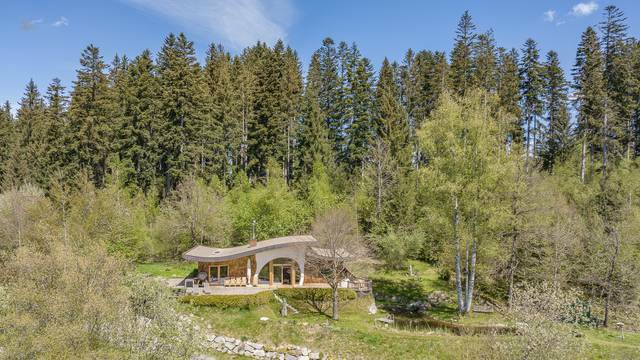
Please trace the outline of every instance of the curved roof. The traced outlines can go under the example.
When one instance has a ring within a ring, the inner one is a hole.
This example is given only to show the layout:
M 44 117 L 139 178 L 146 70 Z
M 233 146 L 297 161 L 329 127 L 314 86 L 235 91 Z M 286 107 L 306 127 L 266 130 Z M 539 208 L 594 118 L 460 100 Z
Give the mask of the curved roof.
M 185 260 L 203 262 L 213 262 L 229 260 L 251 255 L 264 251 L 278 248 L 298 246 L 309 246 L 317 244 L 317 240 L 312 235 L 297 235 L 270 239 L 262 241 L 258 241 L 256 246 L 245 245 L 229 248 L 215 248 L 199 245 L 183 253 L 182 256 Z

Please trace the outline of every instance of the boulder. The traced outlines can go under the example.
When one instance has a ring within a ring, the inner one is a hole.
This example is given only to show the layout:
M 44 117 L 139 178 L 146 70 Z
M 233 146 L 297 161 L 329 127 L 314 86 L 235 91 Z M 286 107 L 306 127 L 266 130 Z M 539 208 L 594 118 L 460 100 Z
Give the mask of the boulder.
M 309 359 L 312 360 L 319 360 L 320 358 L 320 353 L 316 352 L 311 352 L 309 355 Z
M 258 349 L 260 350 L 255 350 L 253 353 L 254 356 L 259 357 L 263 357 L 267 354 L 263 351 L 265 350 Z

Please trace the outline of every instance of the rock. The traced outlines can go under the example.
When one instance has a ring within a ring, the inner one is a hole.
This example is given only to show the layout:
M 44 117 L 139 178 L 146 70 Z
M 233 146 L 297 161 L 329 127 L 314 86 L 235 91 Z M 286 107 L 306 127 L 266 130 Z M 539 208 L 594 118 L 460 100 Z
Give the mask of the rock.
M 191 360 L 215 360 L 215 358 L 213 357 L 201 354 L 202 355 L 199 355 L 191 357 Z
M 225 347 L 229 350 L 233 350 L 231 349 L 235 348 L 235 344 L 231 342 L 225 342 Z
M 311 352 L 309 355 L 309 359 L 312 360 L 319 360 L 320 358 L 320 353 L 316 352 Z
M 253 353 L 254 356 L 259 357 L 264 357 L 266 354 L 263 349 L 262 351 L 261 349 L 259 350 L 255 350 Z
M 303 356 L 299 356 L 298 359 L 299 360 L 309 360 L 309 357 L 305 355 L 301 355 Z
M 218 343 L 222 343 L 225 342 L 225 338 L 222 336 L 218 336 L 214 338 L 214 342 Z
M 305 347 L 304 347 L 300 349 L 302 355 L 305 356 L 309 355 L 309 350 Z
M 284 360 L 298 360 L 298 358 L 296 356 L 288 354 L 286 354 L 284 358 Z
M 263 317 L 265 316 L 259 318 L 261 319 L 258 320 L 263 321 L 267 321 L 270 319 L 267 317 Z

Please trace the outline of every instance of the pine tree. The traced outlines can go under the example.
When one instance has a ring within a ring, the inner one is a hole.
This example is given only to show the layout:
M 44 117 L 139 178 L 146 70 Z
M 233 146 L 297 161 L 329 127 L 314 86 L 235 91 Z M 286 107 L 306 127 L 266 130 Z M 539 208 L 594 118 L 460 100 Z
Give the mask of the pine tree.
M 68 128 L 69 124 L 67 116 L 67 110 L 69 99 L 65 92 L 65 88 L 62 84 L 60 79 L 54 78 L 49 86 L 45 97 L 46 103 L 45 115 L 47 119 L 47 128 L 45 140 L 45 154 L 46 168 L 45 172 L 49 178 L 56 172 L 61 171 L 65 175 L 63 180 L 72 178 L 73 174 L 64 172 L 68 166 L 68 159 L 65 151 L 68 138 Z M 49 185 L 50 181 L 46 184 Z
M 470 89 L 473 83 L 473 50 L 476 39 L 475 31 L 476 27 L 469 12 L 465 11 L 458 22 L 454 47 L 451 54 L 451 64 L 450 71 L 452 91 L 456 94 L 463 96 L 467 90 Z
M 14 126 L 13 119 L 9 102 L 7 100 L 0 109 L 0 189 L 5 185 L 5 167 L 8 166 L 8 162 L 13 144 L 12 144 L 14 137 Z
M 497 87 L 497 80 L 498 74 L 496 49 L 494 36 L 492 31 L 488 31 L 488 32 L 478 35 L 477 40 L 474 45 L 473 50 L 473 77 L 475 86 L 485 90 L 489 93 L 495 92 Z
M 577 50 L 576 61 L 573 70 L 573 83 L 575 100 L 575 106 L 578 112 L 577 117 L 577 123 L 578 137 L 582 144 L 581 155 L 581 166 L 580 179 L 585 182 L 587 165 L 586 158 L 589 151 L 589 173 L 591 174 L 593 170 L 594 157 L 600 149 L 596 140 L 601 133 L 604 114 L 605 85 L 603 75 L 604 69 L 600 45 L 596 32 L 592 27 L 588 27 L 583 33 Z
M 343 97 L 343 83 L 339 73 L 339 58 L 335 47 L 334 42 L 330 37 L 323 40 L 322 47 L 317 52 L 318 56 L 319 68 L 321 76 L 319 95 L 320 106 L 325 118 L 329 131 L 329 139 L 331 143 L 333 153 L 339 158 L 344 153 L 345 143 L 345 105 Z
M 204 74 L 208 87 L 208 93 L 211 99 L 212 120 L 220 130 L 216 135 L 217 139 L 211 139 L 219 144 L 219 148 L 214 156 L 214 162 L 217 169 L 215 174 L 228 184 L 231 177 L 235 174 L 238 164 L 242 130 L 240 118 L 240 105 L 232 75 L 232 60 L 230 54 L 226 52 L 222 46 L 212 44 L 208 50 L 206 62 L 204 69 Z
M 13 144 L 7 170 L 14 184 L 16 185 L 28 182 L 43 186 L 46 184 L 45 163 L 45 138 L 47 129 L 44 100 L 34 81 L 30 80 L 26 87 L 25 92 L 20 102 L 20 106 L 17 111 L 15 126 L 15 134 L 16 138 Z
M 327 169 L 332 163 L 334 158 L 331 145 L 329 141 L 329 132 L 323 111 L 320 104 L 320 93 L 322 81 L 322 77 L 319 54 L 315 53 L 312 57 L 310 63 L 307 76 L 307 80 L 303 100 L 303 114 L 298 132 L 297 163 L 297 176 L 300 177 L 306 174 L 310 174 L 313 169 L 314 163 L 318 162 L 322 162 Z
M 353 79 L 350 83 L 349 93 L 351 94 L 352 98 L 351 102 L 352 120 L 347 132 L 348 142 L 347 151 L 349 158 L 348 163 L 352 172 L 358 171 L 362 172 L 375 132 L 375 128 L 372 109 L 374 102 L 374 95 L 373 86 L 374 76 L 372 66 L 367 58 L 361 58 L 358 62 Z
M 252 69 L 251 55 L 250 51 L 245 50 L 241 56 L 235 58 L 233 62 L 232 73 L 232 77 L 234 80 L 235 90 L 238 97 L 239 115 L 239 119 L 241 130 L 241 139 L 239 145 L 238 162 L 239 166 L 242 171 L 247 171 L 248 161 L 248 136 L 249 124 L 253 123 L 255 116 L 254 100 L 255 96 L 257 79 Z
M 117 132 L 116 138 L 119 157 L 123 170 L 123 177 L 125 185 L 140 188 L 146 195 L 156 184 L 156 169 L 158 165 L 159 145 L 157 138 L 160 134 L 158 120 L 158 95 L 160 91 L 155 73 L 155 67 L 150 50 L 145 50 L 130 63 L 127 69 L 126 83 L 122 86 L 125 88 L 124 99 L 123 119 Z
M 71 101 L 69 109 L 70 141 L 67 151 L 75 172 L 83 167 L 88 170 L 93 181 L 96 186 L 104 185 L 107 168 L 107 160 L 112 149 L 114 118 L 116 111 L 115 103 L 106 72 L 107 66 L 104 62 L 98 48 L 90 44 L 82 53 L 80 61 L 82 68 L 77 71 L 77 78 L 74 83 L 74 88 L 71 94 Z
M 543 70 L 544 86 L 544 103 L 546 118 L 548 129 L 546 141 L 543 153 L 543 167 L 548 170 L 551 170 L 556 162 L 564 160 L 571 146 L 571 129 L 569 112 L 568 107 L 568 86 L 556 52 L 551 50 L 547 55 Z
M 631 49 L 628 42 L 626 18 L 623 12 L 615 6 L 611 5 L 604 8 L 605 19 L 600 23 L 600 29 L 602 36 L 602 52 L 604 59 L 604 77 L 606 93 L 602 140 L 603 152 L 603 164 L 605 168 L 608 155 L 618 158 L 625 153 L 627 157 L 631 157 L 632 150 L 635 146 L 634 135 L 635 130 L 632 121 L 633 114 L 636 106 L 632 97 L 633 82 Z
M 543 125 L 540 121 L 543 109 L 542 97 L 543 85 L 541 70 L 541 66 L 539 60 L 539 51 L 537 47 L 537 43 L 532 39 L 527 39 L 522 50 L 522 56 L 520 66 L 522 112 L 523 112 L 525 127 L 525 155 L 528 160 L 531 156 L 535 159 L 539 152 L 544 133 Z
M 407 170 L 411 164 L 410 132 L 405 111 L 400 102 L 398 85 L 394 66 L 385 58 L 382 65 L 379 78 L 376 87 L 376 124 L 377 134 L 384 143 L 390 154 L 395 160 L 401 169 Z
M 520 104 L 520 78 L 518 64 L 518 54 L 516 49 L 512 49 L 508 52 L 503 48 L 499 48 L 498 53 L 499 62 L 498 69 L 498 87 L 497 92 L 498 94 L 500 107 L 506 112 L 511 120 L 508 138 L 508 142 L 514 142 L 518 144 L 522 143 L 524 137 L 521 111 Z
M 288 182 L 292 179 L 295 160 L 294 157 L 295 135 L 297 132 L 297 126 L 301 111 L 301 97 L 303 90 L 303 82 L 301 70 L 301 65 L 297 55 L 293 49 L 287 47 L 283 55 L 283 70 L 281 75 L 279 92 L 282 97 L 279 112 L 282 118 L 280 130 L 285 144 L 281 142 L 279 154 L 282 160 L 284 180 Z
M 166 39 L 157 59 L 159 84 L 160 84 L 159 111 L 160 122 L 158 137 L 160 144 L 160 172 L 164 178 L 163 185 L 163 195 L 166 196 L 186 176 L 192 173 L 208 174 L 212 169 L 212 161 L 213 155 L 211 149 L 216 145 L 209 142 L 215 129 L 207 118 L 209 113 L 209 103 L 206 93 L 205 82 L 195 56 L 195 51 L 191 42 L 182 33 L 177 36 L 170 34 Z

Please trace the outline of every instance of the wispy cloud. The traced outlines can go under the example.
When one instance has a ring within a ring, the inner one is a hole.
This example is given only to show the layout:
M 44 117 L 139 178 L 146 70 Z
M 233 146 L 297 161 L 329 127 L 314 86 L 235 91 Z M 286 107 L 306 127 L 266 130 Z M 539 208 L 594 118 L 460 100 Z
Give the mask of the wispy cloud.
M 291 22 L 293 7 L 290 0 L 271 0 L 265 1 L 253 0 L 121 0 L 144 10 L 150 10 L 168 18 L 183 26 L 187 27 L 206 35 L 220 37 L 233 46 L 239 48 L 254 44 L 258 40 L 272 43 L 287 36 L 287 29 Z
M 589 1 L 591 2 L 582 2 L 575 5 L 572 8 L 570 15 L 579 17 L 582 16 L 586 16 L 590 15 L 595 12 L 598 8 L 598 4 L 594 1 Z
M 551 9 L 549 10 L 548 10 L 543 13 L 545 23 L 546 22 L 553 22 L 556 18 L 556 11 Z
M 43 19 L 32 19 L 30 20 L 24 20 L 21 25 L 21 29 L 24 31 L 29 31 L 34 30 L 37 26 L 39 24 L 43 22 Z
M 65 26 L 65 27 L 69 25 L 69 22 L 67 18 L 63 16 L 60 17 L 60 18 L 51 24 L 52 26 L 57 27 Z

